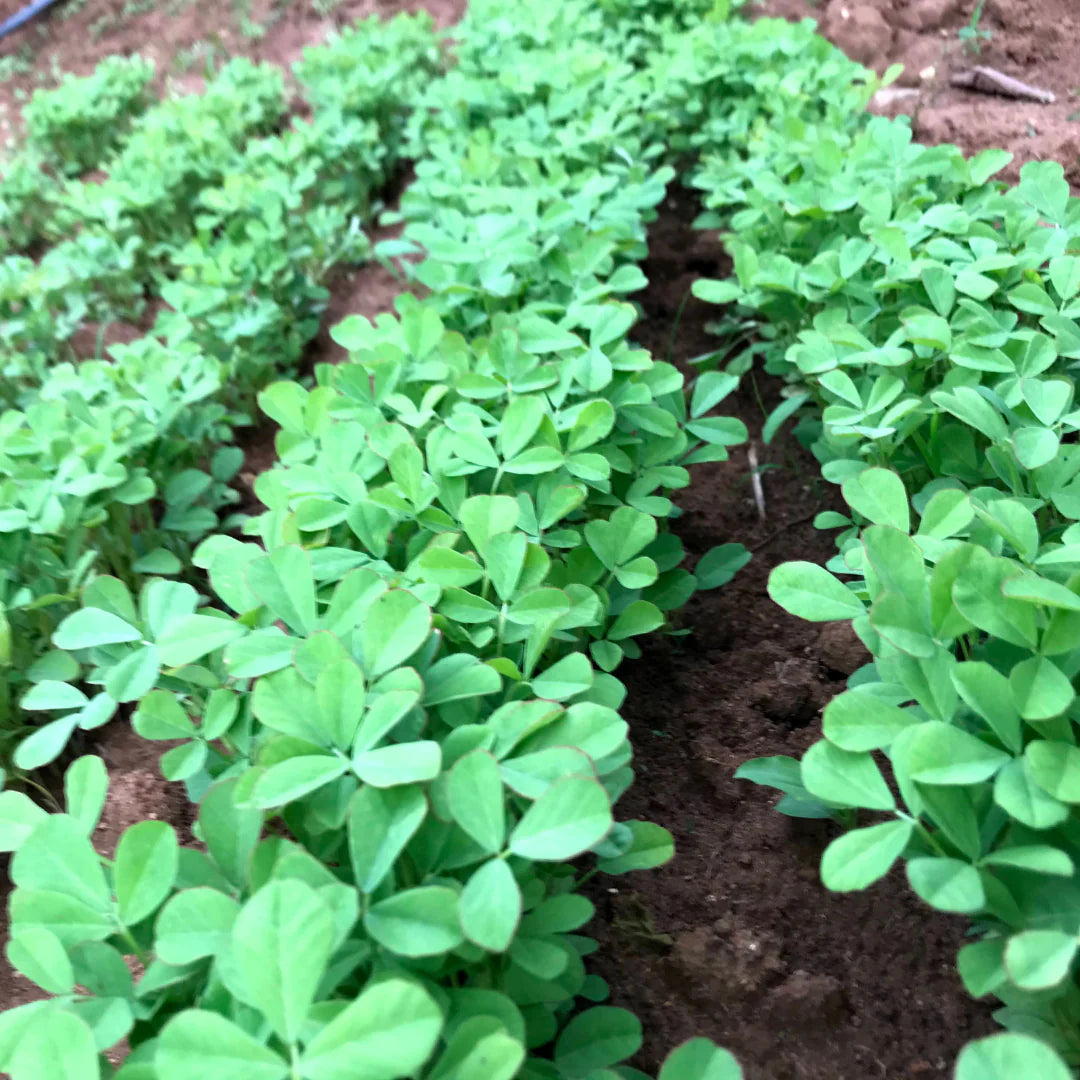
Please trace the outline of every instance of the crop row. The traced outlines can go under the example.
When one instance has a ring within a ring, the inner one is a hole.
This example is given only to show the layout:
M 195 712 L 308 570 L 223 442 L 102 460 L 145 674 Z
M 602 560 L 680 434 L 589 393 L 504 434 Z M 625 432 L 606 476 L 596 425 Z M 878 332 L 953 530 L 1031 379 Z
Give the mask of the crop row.
M 958 955 L 960 976 L 973 996 L 998 998 L 996 1017 L 1010 1032 L 964 1051 L 958 1076 L 1066 1078 L 1080 1062 L 1080 988 L 1076 983 L 1080 898 L 1076 879 L 1080 777 L 1075 679 L 1080 669 L 1080 426 L 1073 371 L 1080 354 L 1080 207 L 1056 163 L 1028 163 L 1014 188 L 991 179 L 1011 158 L 993 149 L 967 160 L 956 147 L 916 145 L 906 120 L 869 119 L 846 107 L 847 73 L 816 103 L 800 94 L 801 60 L 778 83 L 755 71 L 753 92 L 771 116 L 705 157 L 694 178 L 706 205 L 700 226 L 724 229 L 735 270 L 731 280 L 697 282 L 696 295 L 725 306 L 724 334 L 761 330 L 754 351 L 787 383 L 786 398 L 765 424 L 769 436 L 789 418 L 850 510 L 822 512 L 817 527 L 840 530 L 829 569 L 805 562 L 783 564 L 770 575 L 770 596 L 792 613 L 811 620 L 848 620 L 873 657 L 823 712 L 823 737 L 798 761 L 785 757 L 751 761 L 737 774 L 785 793 L 778 808 L 791 815 L 834 819 L 849 828 L 823 854 L 824 884 L 837 892 L 867 888 L 901 859 L 911 888 L 934 909 L 971 916 L 973 933 Z
M 0 1064 L 17 1080 L 114 1074 L 102 1054 L 126 1037 L 131 1049 L 118 1078 L 378 1078 L 603 1080 L 644 1075 L 624 1064 L 641 1046 L 641 1026 L 583 966 L 595 943 L 580 932 L 594 908 L 579 889 L 596 870 L 616 874 L 659 865 L 673 854 L 670 834 L 650 822 L 616 821 L 613 808 L 633 777 L 618 664 L 698 588 L 723 584 L 747 557 L 738 544 L 719 547 L 688 572 L 678 540 L 664 528 L 694 462 L 722 460 L 746 429 L 713 413 L 737 379 L 715 370 L 685 389 L 682 375 L 626 340 L 637 311 L 620 297 L 644 287 L 645 229 L 674 171 L 658 161 L 663 65 L 645 56 L 682 32 L 670 16 L 656 23 L 575 0 L 543 7 L 480 0 L 457 31 L 456 67 L 419 102 L 406 136 L 421 162 L 402 206 L 405 248 L 423 248 L 414 272 L 428 295 L 398 299 L 398 317 L 350 318 L 333 330 L 350 361 L 317 368 L 312 382 L 276 381 L 259 394 L 259 405 L 279 425 L 277 462 L 256 481 L 266 511 L 243 525 L 251 541 L 216 533 L 193 552 L 212 599 L 161 575 L 133 588 L 118 575 L 97 574 L 51 636 L 53 672 L 34 686 L 32 704 L 59 715 L 53 731 L 129 704 L 137 733 L 171 743 L 161 767 L 200 803 L 196 833 L 206 850 L 182 848 L 171 825 L 145 820 L 124 832 L 113 861 L 100 859 L 90 842 L 108 786 L 100 759 L 81 757 L 66 772 L 66 813 L 47 814 L 14 789 L 0 794 L 0 846 L 13 851 L 10 961 L 54 997 L 0 1018 Z M 701 1038 L 672 1052 L 661 1080 L 736 1080 L 740 1070 L 729 1055 Z M 47 726 L 24 745 L 55 744 Z M 144 968 L 134 983 L 126 960 Z
M 30 139 L 0 188 L 14 222 L 37 231 L 25 241 L 71 236 L 39 255 L 11 254 L 0 263 L 0 394 L 8 408 L 0 414 L 0 671 L 0 737 L 7 743 L 26 733 L 28 715 L 57 707 L 41 684 L 68 675 L 69 660 L 48 650 L 49 637 L 93 573 L 110 573 L 134 588 L 148 575 L 186 575 L 192 545 L 219 525 L 219 515 L 238 499 L 229 485 L 243 458 L 231 443 L 234 429 L 249 422 L 255 394 L 274 374 L 294 370 L 327 302 L 325 279 L 335 265 L 367 257 L 371 247 L 361 228 L 397 159 L 410 102 L 440 65 L 430 20 L 402 18 L 390 23 L 366 22 L 307 52 L 294 71 L 312 117 L 282 127 L 286 103 L 280 70 L 232 60 L 200 94 L 170 99 L 132 119 L 124 139 L 101 139 L 98 121 L 135 74 L 144 81 L 149 69 L 135 61 L 107 62 L 95 76 L 66 84 L 28 106 Z M 93 728 L 111 712 L 75 712 L 46 728 L 16 754 L 16 765 L 28 770 L 55 758 L 75 727 Z M 56 177 L 50 187 L 39 161 L 63 160 L 82 136 L 106 152 L 101 182 Z M 99 354 L 110 323 L 136 324 L 157 313 L 149 333 Z M 69 341 L 79 331 L 98 338 L 98 358 L 78 361 Z

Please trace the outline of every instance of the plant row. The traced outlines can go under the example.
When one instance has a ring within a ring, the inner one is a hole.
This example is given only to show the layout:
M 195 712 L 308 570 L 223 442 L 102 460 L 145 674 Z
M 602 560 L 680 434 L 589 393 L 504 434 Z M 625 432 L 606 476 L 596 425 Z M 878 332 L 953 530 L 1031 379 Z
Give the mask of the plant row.
M 125 142 L 106 163 L 103 181 L 65 181 L 50 205 L 50 228 L 75 236 L 34 257 L 13 254 L 0 263 L 0 338 L 4 352 L 0 391 L 9 408 L 0 415 L 0 533 L 0 622 L 9 643 L 0 651 L 0 735 L 7 742 L 26 733 L 27 715 L 54 708 L 38 684 L 66 675 L 67 659 L 47 650 L 50 636 L 92 574 L 107 572 L 135 589 L 146 574 L 187 576 L 192 544 L 218 526 L 220 513 L 238 500 L 229 483 L 242 463 L 242 452 L 230 445 L 235 428 L 249 423 L 255 394 L 274 374 L 294 370 L 329 297 L 324 282 L 335 265 L 365 258 L 371 247 L 361 228 L 397 159 L 410 102 L 437 70 L 440 51 L 427 17 L 365 22 L 306 52 L 294 70 L 312 115 L 279 131 L 286 104 L 280 70 L 234 59 L 198 94 L 167 100 L 134 120 Z M 76 331 L 97 331 L 99 346 L 111 320 L 133 322 L 144 317 L 150 304 L 158 313 L 149 333 L 109 348 L 110 359 L 71 360 L 67 343 Z M 15 764 L 30 770 L 55 757 L 65 745 L 64 724 L 20 750 Z M 83 127 L 98 145 L 95 123 L 102 95 L 91 92 L 118 67 L 108 61 L 98 75 L 71 85 L 72 94 L 88 82 Z M 38 109 L 27 119 L 63 112 L 65 137 L 75 139 L 77 99 L 65 98 L 67 111 Z M 77 725 L 90 728 L 107 717 L 87 713 Z
M 249 541 L 218 533 L 198 545 L 192 562 L 207 573 L 209 600 L 189 584 L 155 576 L 133 589 L 117 575 L 97 574 L 51 636 L 53 673 L 33 688 L 34 704 L 58 717 L 25 745 L 56 744 L 86 717 L 106 718 L 125 705 L 144 738 L 170 741 L 161 769 L 200 802 L 195 832 L 205 849 L 184 848 L 168 823 L 140 821 L 121 836 L 114 860 L 100 858 L 89 841 L 107 793 L 102 761 L 84 756 L 67 770 L 64 813 L 47 814 L 13 789 L 0 794 L 0 846 L 13 851 L 10 962 L 53 996 L 0 1017 L 0 1065 L 15 1078 L 303 1078 L 424 1076 L 432 1080 L 628 1080 L 645 1075 L 625 1064 L 642 1044 L 641 1025 L 583 965 L 596 943 L 580 932 L 594 911 L 580 887 L 596 870 L 617 875 L 670 859 L 672 839 L 659 825 L 615 819 L 615 805 L 633 778 L 618 664 L 698 588 L 723 584 L 747 558 L 743 548 L 726 544 L 686 571 L 679 541 L 664 528 L 694 462 L 722 460 L 746 429 L 713 413 L 737 379 L 710 371 L 687 391 L 680 373 L 627 341 L 637 311 L 620 297 L 642 288 L 645 229 L 672 173 L 645 141 L 658 129 L 643 107 L 659 93 L 653 72 L 618 57 L 664 40 L 651 24 L 572 0 L 545 8 L 487 0 L 458 29 L 457 65 L 420 104 L 407 137 L 429 155 L 401 206 L 407 225 L 399 250 L 423 248 L 415 273 L 429 295 L 399 298 L 398 317 L 350 318 L 332 331 L 350 360 L 317 368 L 313 382 L 273 382 L 258 401 L 279 427 L 276 462 L 255 484 L 266 511 L 244 525 Z M 738 1080 L 732 1057 L 701 1038 L 676 1049 L 661 1069 L 660 1080 Z M 126 1037 L 132 1052 L 115 1074 L 102 1055 Z M 490 78 L 495 42 L 501 80 Z
M 730 343 L 752 330 L 767 371 L 786 379 L 785 399 L 764 424 L 768 438 L 790 417 L 849 508 L 819 514 L 818 528 L 837 529 L 838 553 L 827 565 L 787 562 L 770 575 L 770 596 L 790 612 L 813 621 L 848 620 L 873 657 L 823 710 L 822 737 L 799 760 L 783 757 L 751 761 L 737 774 L 785 793 L 777 809 L 794 816 L 832 818 L 849 828 L 823 854 L 824 885 L 838 892 L 866 888 L 902 861 L 911 888 L 933 908 L 970 916 L 973 931 L 958 955 L 959 973 L 971 994 L 1001 1001 L 995 1016 L 1011 1033 L 969 1047 L 960 1058 L 957 1076 L 1062 1078 L 1080 1063 L 1080 989 L 1076 981 L 1080 902 L 1077 878 L 1080 777 L 1075 680 L 1080 669 L 1080 466 L 1073 368 L 1080 353 L 1080 259 L 1075 255 L 1080 209 L 1056 163 L 1027 164 L 1015 188 L 992 180 L 1010 156 L 992 149 L 967 160 L 956 147 L 916 145 L 906 120 L 868 119 L 849 108 L 850 68 L 819 39 L 776 80 L 756 69 L 749 76 L 767 122 L 749 124 L 704 158 L 693 179 L 707 206 L 699 226 L 724 229 L 735 269 L 732 279 L 698 281 L 695 294 L 725 307 L 718 328 Z M 794 45 L 810 32 L 773 25 L 772 33 Z M 828 92 L 808 99 L 805 84 L 828 73 Z M 802 57 L 828 50 L 824 63 Z

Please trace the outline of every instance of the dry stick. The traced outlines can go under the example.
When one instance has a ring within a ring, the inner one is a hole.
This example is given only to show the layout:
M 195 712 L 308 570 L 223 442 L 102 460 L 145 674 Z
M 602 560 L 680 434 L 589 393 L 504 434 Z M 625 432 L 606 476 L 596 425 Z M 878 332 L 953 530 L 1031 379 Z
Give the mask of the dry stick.
M 759 466 L 755 444 L 751 442 L 748 449 L 748 461 L 751 468 L 751 481 L 754 498 L 760 519 L 764 521 L 766 514 L 764 492 L 759 470 Z
M 950 78 L 951 85 L 989 94 L 999 94 L 1009 97 L 1028 100 L 1046 104 L 1053 103 L 1056 99 L 1052 92 L 1024 83 L 993 68 L 982 66 L 978 66 L 966 71 L 954 73 Z

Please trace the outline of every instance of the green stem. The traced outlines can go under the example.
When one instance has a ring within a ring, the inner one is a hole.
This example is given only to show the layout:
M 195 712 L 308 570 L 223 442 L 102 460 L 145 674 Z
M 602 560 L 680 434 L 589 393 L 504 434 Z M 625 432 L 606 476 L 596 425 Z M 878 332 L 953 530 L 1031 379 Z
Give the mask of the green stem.
M 121 924 L 120 935 L 128 944 L 131 948 L 133 953 L 144 967 L 148 966 L 150 962 L 149 954 L 139 946 L 130 929 L 125 925 Z

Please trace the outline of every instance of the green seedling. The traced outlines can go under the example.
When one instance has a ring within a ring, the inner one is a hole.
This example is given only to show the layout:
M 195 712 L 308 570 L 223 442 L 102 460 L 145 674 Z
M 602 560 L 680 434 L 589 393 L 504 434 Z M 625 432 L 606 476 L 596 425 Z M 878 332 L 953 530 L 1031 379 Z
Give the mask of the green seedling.
M 960 28 L 957 32 L 958 39 L 962 42 L 966 51 L 977 56 L 981 51 L 982 43 L 992 41 L 992 31 L 981 26 L 985 4 L 985 0 L 978 0 L 973 10 L 969 24 Z

